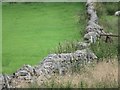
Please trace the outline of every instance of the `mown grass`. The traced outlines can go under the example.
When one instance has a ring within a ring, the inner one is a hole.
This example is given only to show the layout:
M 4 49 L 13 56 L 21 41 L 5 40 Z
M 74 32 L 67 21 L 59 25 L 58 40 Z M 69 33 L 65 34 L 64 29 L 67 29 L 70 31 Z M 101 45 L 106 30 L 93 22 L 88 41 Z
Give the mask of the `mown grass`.
M 80 31 L 84 31 L 85 25 L 83 22 L 85 13 L 85 10 L 84 3 L 28 3 L 30 4 L 19 3 L 13 4 L 3 3 L 2 10 L 3 8 L 3 15 L 2 19 L 3 29 L 2 36 L 3 34 L 3 40 L 2 44 L 3 46 L 2 48 L 3 52 L 2 57 L 3 57 L 2 61 L 3 61 L 2 65 L 3 69 L 3 73 L 12 73 L 25 64 L 35 65 L 36 64 L 46 56 L 50 53 L 54 53 L 49 51 L 51 51 L 61 43 L 65 41 L 69 41 L 78 40 L 81 38 Z

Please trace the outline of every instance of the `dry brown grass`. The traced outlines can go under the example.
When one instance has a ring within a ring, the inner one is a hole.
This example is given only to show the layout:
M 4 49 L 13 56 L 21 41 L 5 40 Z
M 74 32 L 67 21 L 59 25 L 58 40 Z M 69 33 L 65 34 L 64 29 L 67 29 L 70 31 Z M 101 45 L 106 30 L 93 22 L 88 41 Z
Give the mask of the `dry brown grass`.
M 118 63 L 116 59 L 109 59 L 108 61 L 110 62 L 106 62 L 106 60 L 102 62 L 97 63 L 99 64 L 90 65 L 86 65 L 82 71 L 77 73 L 71 74 L 67 74 L 64 76 L 54 76 L 52 80 L 50 81 L 49 82 L 49 86 L 47 82 L 47 87 L 51 87 L 51 83 L 52 83 L 52 87 L 66 87 L 79 88 L 83 87 L 84 88 L 104 88 L 102 87 L 108 88 L 112 88 L 110 87 L 117 88 L 118 86 Z

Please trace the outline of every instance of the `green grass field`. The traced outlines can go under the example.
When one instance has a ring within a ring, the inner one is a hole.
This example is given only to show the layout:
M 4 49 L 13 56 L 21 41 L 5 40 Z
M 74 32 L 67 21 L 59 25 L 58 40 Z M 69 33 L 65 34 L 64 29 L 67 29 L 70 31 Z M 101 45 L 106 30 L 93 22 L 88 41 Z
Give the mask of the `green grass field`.
M 85 7 L 84 3 L 36 3 L 24 4 L 20 3 L 14 4 L 3 3 L 2 9 L 3 9 L 2 23 L 3 27 L 2 36 L 3 34 L 2 41 L 3 39 L 2 46 L 3 44 L 2 50 L 3 52 L 2 57 L 2 61 L 3 73 L 12 73 L 25 64 L 28 64 L 33 65 L 37 64 L 54 49 L 57 47 L 59 42 L 64 42 L 65 40 L 69 41 L 78 40 L 81 38 L 80 31 L 84 31 L 85 25 L 82 19 L 79 19 L 84 17 L 85 13 Z M 79 20 L 81 20 L 80 22 L 79 24 Z

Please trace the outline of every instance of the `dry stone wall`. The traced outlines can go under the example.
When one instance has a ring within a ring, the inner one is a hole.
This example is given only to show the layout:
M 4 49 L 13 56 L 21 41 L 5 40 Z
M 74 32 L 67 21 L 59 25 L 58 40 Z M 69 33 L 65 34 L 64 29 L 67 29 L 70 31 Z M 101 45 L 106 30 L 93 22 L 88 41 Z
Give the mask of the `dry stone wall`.
M 86 34 L 84 36 L 84 40 L 89 43 L 95 43 L 98 38 L 100 38 L 101 33 L 102 34 L 105 34 L 105 32 L 104 32 L 102 27 L 98 24 L 98 17 L 95 10 L 94 4 L 95 3 L 91 1 L 93 0 L 88 0 L 88 2 L 86 4 L 87 11 L 88 17 L 88 21 L 86 29 Z
M 29 83 L 31 84 L 37 82 L 40 86 L 45 81 L 50 79 L 52 75 L 54 75 L 56 73 L 63 75 L 67 73 L 70 69 L 76 65 L 81 65 L 83 61 L 84 62 L 88 62 L 86 63 L 93 61 L 91 60 L 97 59 L 97 57 L 89 48 L 89 47 L 91 43 L 95 43 L 96 41 L 100 36 L 100 34 L 105 33 L 103 30 L 103 29 L 98 23 L 98 17 L 95 10 L 94 6 L 94 2 L 90 0 L 88 0 L 86 4 L 86 6 L 88 17 L 88 22 L 86 28 L 86 32 L 84 36 L 84 41 L 78 43 L 78 46 L 80 50 L 78 50 L 73 53 L 69 53 L 55 54 L 51 54 L 44 58 L 38 65 L 34 66 L 33 67 L 29 65 L 25 65 L 18 70 L 14 73 L 11 75 L 0 75 L 0 83 L 0 87 L 4 89 L 5 88 L 20 88 L 25 83 Z

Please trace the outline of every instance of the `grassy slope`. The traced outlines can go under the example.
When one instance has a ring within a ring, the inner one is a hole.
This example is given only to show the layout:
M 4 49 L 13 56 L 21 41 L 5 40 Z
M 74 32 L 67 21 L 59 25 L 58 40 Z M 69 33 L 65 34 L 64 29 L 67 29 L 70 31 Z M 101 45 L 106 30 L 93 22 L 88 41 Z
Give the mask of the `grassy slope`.
M 3 72 L 6 73 L 11 73 L 13 72 L 24 64 L 29 64 L 33 65 L 36 64 L 54 48 L 58 45 L 59 42 L 63 42 L 66 40 L 70 41 L 72 40 L 76 40 L 80 39 L 80 31 L 84 26 L 84 24 L 78 24 L 79 16 L 77 16 L 85 11 L 84 5 L 79 3 L 41 3 L 21 4 L 5 4 L 4 2 L 3 9 L 3 57 Z

